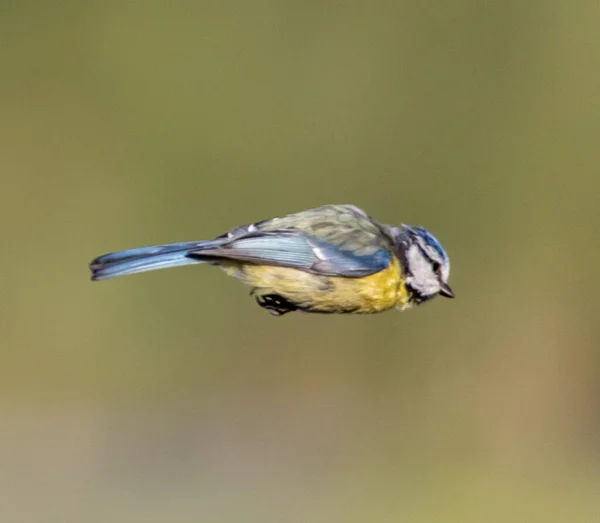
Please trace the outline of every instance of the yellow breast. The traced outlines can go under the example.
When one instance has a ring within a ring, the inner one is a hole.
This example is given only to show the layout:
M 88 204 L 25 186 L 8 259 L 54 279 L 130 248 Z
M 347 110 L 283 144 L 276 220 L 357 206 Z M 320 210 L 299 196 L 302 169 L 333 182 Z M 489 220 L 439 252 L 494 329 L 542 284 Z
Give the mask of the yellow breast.
M 335 293 L 340 301 L 348 303 L 352 312 L 363 313 L 379 312 L 397 307 L 404 307 L 408 301 L 408 297 L 401 268 L 398 261 L 395 257 L 390 266 L 382 271 L 366 277 L 358 278 L 334 278 Z
M 225 267 L 222 268 L 230 274 L 239 278 L 256 289 L 256 294 L 278 294 L 305 310 L 320 312 L 373 313 L 393 308 L 405 308 L 408 303 L 408 296 L 399 262 L 395 257 L 389 267 L 375 274 L 360 278 L 335 277 L 318 275 L 292 268 L 248 264 Z

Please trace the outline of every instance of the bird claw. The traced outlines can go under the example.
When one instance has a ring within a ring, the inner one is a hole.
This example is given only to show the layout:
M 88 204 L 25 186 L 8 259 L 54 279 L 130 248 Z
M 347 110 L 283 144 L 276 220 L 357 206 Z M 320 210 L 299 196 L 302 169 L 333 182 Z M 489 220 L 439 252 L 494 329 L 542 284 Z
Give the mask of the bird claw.
M 270 313 L 275 316 L 280 316 L 298 309 L 298 307 L 279 295 L 275 294 L 266 294 L 264 295 L 259 295 L 255 296 L 257 303 L 260 307 L 265 308 Z

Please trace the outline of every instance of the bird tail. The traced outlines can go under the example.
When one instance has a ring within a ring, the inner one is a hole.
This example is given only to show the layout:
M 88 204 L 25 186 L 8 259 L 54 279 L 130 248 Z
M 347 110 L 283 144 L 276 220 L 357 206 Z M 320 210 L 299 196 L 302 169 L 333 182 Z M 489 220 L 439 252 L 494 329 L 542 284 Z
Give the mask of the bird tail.
M 133 249 L 107 254 L 94 259 L 89 266 L 92 274 L 91 279 L 95 281 L 109 279 L 114 277 L 167 268 L 193 264 L 203 263 L 203 260 L 188 257 L 189 253 L 220 245 L 223 240 L 211 240 L 208 241 L 185 242 Z

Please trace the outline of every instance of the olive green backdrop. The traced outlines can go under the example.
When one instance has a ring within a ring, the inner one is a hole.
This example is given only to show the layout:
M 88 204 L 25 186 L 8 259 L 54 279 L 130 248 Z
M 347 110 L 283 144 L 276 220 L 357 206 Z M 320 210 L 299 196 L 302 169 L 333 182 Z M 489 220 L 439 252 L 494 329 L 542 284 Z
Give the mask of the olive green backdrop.
M 476 522 L 592 522 L 600 519 L 600 324 L 598 319 L 600 190 L 600 5 L 597 1 L 395 2 L 239 1 L 225 2 L 3 2 L 0 6 L 0 206 L 2 239 L 0 319 L 0 520 L 8 522 L 287 522 L 291 523 Z M 366 317 L 332 317 L 295 314 L 276 319 L 257 307 L 243 286 L 210 267 L 189 267 L 97 283 L 88 281 L 87 262 L 105 252 L 157 243 L 210 238 L 236 225 L 327 203 L 355 203 L 382 221 L 426 226 L 441 240 L 451 257 L 456 301 L 437 299 L 418 309 Z

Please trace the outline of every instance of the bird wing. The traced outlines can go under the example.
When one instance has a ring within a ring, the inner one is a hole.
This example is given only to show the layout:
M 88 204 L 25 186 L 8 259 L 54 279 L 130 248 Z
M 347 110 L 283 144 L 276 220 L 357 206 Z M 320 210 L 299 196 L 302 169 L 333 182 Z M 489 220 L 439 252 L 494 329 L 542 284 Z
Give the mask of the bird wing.
M 361 277 L 376 273 L 388 267 L 392 256 L 389 249 L 381 247 L 365 249 L 364 245 L 359 249 L 352 248 L 356 241 L 354 237 L 341 241 L 336 235 L 337 243 L 331 243 L 321 237 L 290 229 L 278 231 L 259 231 L 247 233 L 219 246 L 191 251 L 187 256 L 194 259 L 228 259 L 260 264 L 295 268 L 322 275 L 352 277 Z
M 307 210 L 285 216 L 263 221 L 255 225 L 257 230 L 266 231 L 296 230 L 317 238 L 328 243 L 339 246 L 343 250 L 347 250 L 362 254 L 370 254 L 382 247 L 390 247 L 389 237 L 385 234 L 381 225 L 371 218 L 362 210 L 352 205 L 328 205 L 321 207 Z

